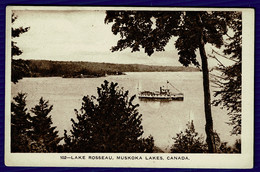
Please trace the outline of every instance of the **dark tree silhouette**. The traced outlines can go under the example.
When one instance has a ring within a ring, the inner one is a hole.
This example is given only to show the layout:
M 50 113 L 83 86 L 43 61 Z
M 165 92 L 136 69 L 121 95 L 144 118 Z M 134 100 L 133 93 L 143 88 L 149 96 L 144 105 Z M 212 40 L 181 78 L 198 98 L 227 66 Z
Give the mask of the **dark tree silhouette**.
M 52 120 L 50 115 L 49 114 L 54 106 L 49 106 L 48 101 L 44 101 L 43 98 L 41 98 L 38 105 L 37 105 L 31 110 L 35 115 L 31 117 L 32 125 L 31 138 L 33 142 L 31 146 L 32 152 L 57 152 L 58 150 L 58 145 L 62 138 L 58 137 L 58 131 L 55 131 L 56 127 L 51 126 L 52 124 Z
M 229 20 L 228 25 L 233 31 L 233 36 L 228 35 L 227 43 L 225 45 L 224 55 L 214 52 L 216 56 L 221 56 L 229 59 L 233 61 L 233 65 L 227 67 L 220 63 L 217 70 L 221 71 L 221 76 L 216 76 L 215 80 L 215 84 L 221 89 L 215 92 L 214 96 L 217 97 L 219 96 L 220 98 L 213 101 L 213 104 L 216 106 L 220 105 L 228 109 L 229 111 L 228 115 L 230 116 L 230 120 L 229 124 L 233 126 L 231 133 L 236 135 L 241 134 L 241 93 L 242 89 L 241 84 L 242 78 L 241 74 L 242 60 L 242 17 L 241 13 L 232 13 Z
M 173 138 L 174 140 L 174 144 L 171 149 L 171 152 L 174 153 L 202 153 L 206 152 L 207 148 L 206 150 L 207 146 L 204 144 L 204 140 L 202 137 L 198 136 L 198 134 L 195 130 L 195 128 L 193 122 L 194 121 L 192 121 L 187 124 L 187 127 L 184 132 L 182 131 L 176 135 L 177 136 Z
M 208 146 L 208 152 L 216 152 L 214 144 L 214 138 L 213 123 L 211 111 L 211 105 L 209 81 L 209 75 L 207 58 L 205 50 L 205 44 L 209 43 L 219 48 L 223 45 L 223 35 L 227 34 L 228 28 L 227 20 L 229 20 L 230 14 L 235 12 L 204 11 L 171 11 L 173 12 L 161 11 L 156 12 L 150 11 L 108 11 L 105 19 L 105 23 L 113 23 L 112 31 L 115 35 L 120 34 L 121 38 L 118 42 L 116 46 L 112 47 L 112 51 L 116 51 L 125 49 L 129 46 L 133 51 L 140 51 L 140 47 L 144 48 L 145 52 L 150 56 L 156 51 L 164 51 L 164 48 L 172 36 L 178 37 L 175 46 L 177 48 L 179 56 L 179 61 L 185 66 L 192 64 L 196 66 L 200 65 L 196 57 L 195 51 L 198 50 L 200 55 L 203 75 L 204 101 L 204 105 L 206 124 L 205 129 L 207 137 L 206 139 Z
M 14 97 L 11 106 L 11 152 L 57 152 L 61 146 L 58 144 L 62 138 L 59 138 L 57 134 L 58 132 L 53 130 L 57 127 L 51 127 L 52 122 L 51 120 L 51 116 L 49 116 L 49 112 L 52 110 L 52 106 L 48 106 L 48 101 L 45 101 L 41 98 L 38 105 L 36 105 L 31 111 L 36 115 L 32 116 L 27 110 L 26 105 L 26 93 L 18 93 L 18 95 Z
M 233 147 L 233 152 L 236 153 L 241 153 L 241 139 L 237 139 Z
M 30 150 L 29 134 L 31 127 L 30 115 L 27 111 L 26 104 L 26 95 L 23 93 L 18 93 L 18 95 L 14 97 L 12 102 L 11 105 L 11 152 L 29 152 Z
M 87 96 L 83 97 L 83 102 L 80 111 L 75 110 L 76 114 L 77 120 L 71 119 L 73 124 L 72 125 L 71 135 L 68 135 L 66 129 L 64 136 L 65 143 L 64 148 L 64 152 L 153 152 L 154 146 L 154 142 L 152 137 L 144 138 L 142 136 L 143 132 L 143 128 L 141 124 L 142 116 L 137 110 L 138 104 L 134 106 L 133 101 L 136 96 L 128 97 L 128 92 L 118 88 L 118 84 L 112 82 L 104 81 L 104 84 L 101 84 L 101 88 L 97 89 L 98 97 L 91 97 Z
M 11 43 L 11 52 L 12 62 L 11 81 L 14 83 L 16 83 L 25 76 L 26 76 L 30 75 L 30 71 L 28 66 L 28 62 L 21 59 L 13 59 L 14 56 L 18 56 L 22 54 L 23 53 L 21 49 L 17 46 L 17 42 L 16 42 L 12 40 Z M 29 29 L 29 27 L 24 27 L 26 28 L 20 27 L 18 28 L 12 28 L 11 33 L 11 35 L 12 39 L 13 39 L 28 31 Z M 12 16 L 11 20 L 13 24 L 17 18 L 17 17 L 13 12 Z
M 173 137 L 174 143 L 171 148 L 171 153 L 206 153 L 207 151 L 207 144 L 204 143 L 204 140 L 202 136 L 199 136 L 198 132 L 195 131 L 195 127 L 194 126 L 193 121 L 189 122 L 188 121 L 187 128 L 183 131 L 179 132 L 181 133 L 176 134 L 176 137 Z M 216 153 L 241 153 L 241 140 L 236 140 L 235 144 L 233 146 L 229 146 L 227 142 L 222 142 L 220 138 L 218 133 L 214 130 L 214 138 L 215 142 L 214 146 L 215 146 Z

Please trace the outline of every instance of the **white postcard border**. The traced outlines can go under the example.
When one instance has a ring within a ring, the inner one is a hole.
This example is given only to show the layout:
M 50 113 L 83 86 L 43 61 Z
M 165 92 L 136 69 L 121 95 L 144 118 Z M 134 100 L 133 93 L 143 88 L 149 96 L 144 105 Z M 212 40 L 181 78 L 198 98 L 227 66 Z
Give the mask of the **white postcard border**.
M 55 7 L 23 6 L 8 6 L 6 9 L 6 65 L 5 100 L 5 165 L 10 166 L 38 166 L 61 167 L 135 167 L 158 168 L 252 168 L 253 164 L 254 112 L 254 38 L 255 14 L 253 9 L 243 8 L 180 8 L 136 7 Z M 10 121 L 11 83 L 11 44 L 10 46 L 11 34 L 10 28 L 11 26 L 11 14 L 12 10 L 127 10 L 145 10 L 180 11 L 184 10 L 193 11 L 206 11 L 210 10 L 219 11 L 242 11 L 243 33 L 242 38 L 243 42 L 242 49 L 242 55 L 243 59 L 242 66 L 242 133 L 242 154 L 181 154 L 159 153 L 142 154 L 134 153 L 10 153 Z M 127 160 L 117 159 L 118 155 L 120 157 L 135 157 L 134 160 L 130 159 Z M 89 157 L 95 157 L 101 159 L 89 159 Z M 62 159 L 65 156 L 71 158 Z M 105 159 L 112 157 L 113 160 Z M 138 160 L 137 157 L 143 158 Z M 155 160 L 150 159 L 155 157 Z

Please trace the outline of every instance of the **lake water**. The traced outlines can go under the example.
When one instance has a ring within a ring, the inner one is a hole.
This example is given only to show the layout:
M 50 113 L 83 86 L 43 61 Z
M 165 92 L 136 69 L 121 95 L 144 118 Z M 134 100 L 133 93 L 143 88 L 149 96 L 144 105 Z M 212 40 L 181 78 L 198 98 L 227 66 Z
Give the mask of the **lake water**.
M 63 136 L 64 129 L 69 130 L 71 129 L 71 119 L 76 117 L 73 109 L 80 109 L 83 96 L 90 95 L 97 95 L 97 89 L 106 79 L 110 82 L 118 82 L 120 87 L 124 87 L 124 90 L 129 90 L 130 95 L 138 94 L 138 90 L 149 90 L 154 91 L 159 90 L 159 87 L 165 85 L 167 80 L 182 92 L 184 93 L 184 101 L 142 101 L 136 98 L 134 102 L 139 104 L 139 111 L 142 115 L 142 123 L 144 130 L 144 136 L 152 135 L 155 140 L 155 145 L 168 152 L 173 143 L 172 137 L 175 137 L 177 133 L 185 129 L 188 121 L 193 120 L 197 132 L 205 138 L 205 118 L 203 102 L 202 72 L 132 72 L 125 75 L 101 77 L 102 78 L 63 78 L 57 77 L 35 78 L 25 78 L 21 80 L 16 84 L 12 84 L 12 97 L 16 96 L 18 92 L 23 92 L 27 93 L 27 101 L 28 109 L 38 104 L 40 97 L 42 97 L 50 103 L 54 107 L 50 114 L 52 116 L 53 124 L 56 126 L 60 136 Z M 222 109 L 219 107 L 212 107 L 212 111 L 214 124 L 214 128 L 219 134 L 222 141 L 227 141 L 232 145 L 237 137 L 233 136 L 230 136 L 231 127 L 226 124 L 228 121 L 227 111 Z

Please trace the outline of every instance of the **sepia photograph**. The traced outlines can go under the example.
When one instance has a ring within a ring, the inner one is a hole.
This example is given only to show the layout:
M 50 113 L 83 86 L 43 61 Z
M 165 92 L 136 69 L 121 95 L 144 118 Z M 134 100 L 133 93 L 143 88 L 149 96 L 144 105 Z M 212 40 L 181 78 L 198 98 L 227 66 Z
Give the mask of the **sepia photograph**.
M 8 6 L 6 18 L 6 68 L 5 157 L 6 165 L 24 166 L 99 166 L 168 167 L 217 167 L 221 168 L 234 167 L 251 168 L 253 163 L 253 104 L 254 26 L 254 13 L 253 9 L 199 8 L 156 8 L 54 7 Z M 45 157 L 42 163 L 37 157 Z M 31 158 L 29 162 L 25 158 Z

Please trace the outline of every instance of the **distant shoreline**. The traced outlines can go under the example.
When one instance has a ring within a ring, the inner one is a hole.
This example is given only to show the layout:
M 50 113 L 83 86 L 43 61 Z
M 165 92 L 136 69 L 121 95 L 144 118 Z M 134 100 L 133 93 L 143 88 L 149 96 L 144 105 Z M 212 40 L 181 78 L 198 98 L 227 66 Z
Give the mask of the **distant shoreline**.
M 26 62 L 30 71 L 30 75 L 25 77 L 52 77 L 75 78 L 93 78 L 104 77 L 110 75 L 125 75 L 126 72 L 199 72 L 200 70 L 194 67 L 174 66 L 158 66 L 138 64 L 119 64 L 109 63 L 87 62 L 61 61 L 38 60 L 26 60 Z

